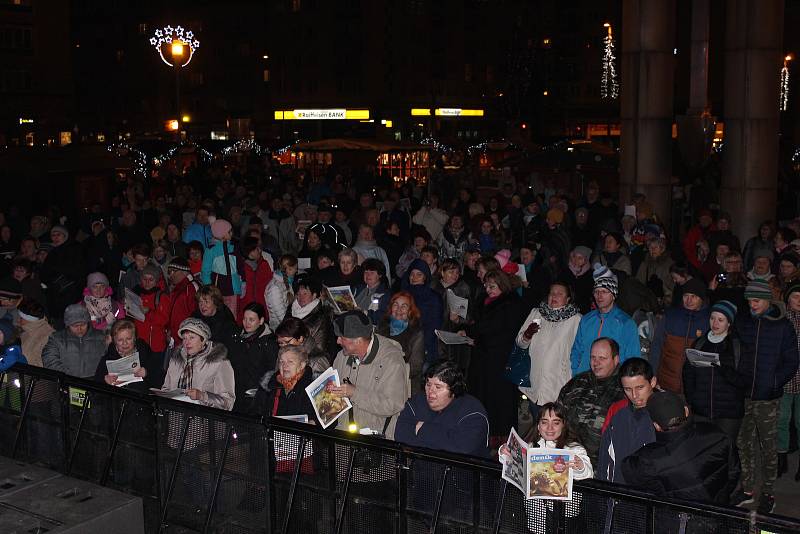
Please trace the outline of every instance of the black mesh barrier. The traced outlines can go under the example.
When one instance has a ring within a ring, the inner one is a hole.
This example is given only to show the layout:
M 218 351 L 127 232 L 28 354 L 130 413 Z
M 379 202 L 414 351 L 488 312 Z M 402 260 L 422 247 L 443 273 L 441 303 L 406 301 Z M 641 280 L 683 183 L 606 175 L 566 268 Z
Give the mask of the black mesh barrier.
M 136 393 L 27 366 L 17 366 L 0 377 L 0 454 L 43 466 L 143 497 L 147 532 L 171 532 L 369 534 L 494 534 L 566 533 L 663 534 L 721 533 L 740 534 L 765 531 L 779 534 L 800 532 L 800 521 L 735 509 L 663 499 L 627 488 L 589 480 L 575 483 L 572 501 L 526 500 L 521 492 L 501 479 L 498 462 L 409 448 L 377 438 L 357 436 L 278 419 L 243 417 L 219 410 Z

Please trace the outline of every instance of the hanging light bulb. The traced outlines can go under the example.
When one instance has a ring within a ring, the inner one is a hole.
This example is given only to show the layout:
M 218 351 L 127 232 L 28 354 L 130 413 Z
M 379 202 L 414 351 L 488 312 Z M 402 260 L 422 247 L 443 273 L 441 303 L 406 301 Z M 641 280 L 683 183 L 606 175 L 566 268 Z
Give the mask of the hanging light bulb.
M 607 30 L 607 34 L 604 40 L 604 44 L 603 65 L 601 83 L 601 98 L 617 99 L 619 92 L 619 85 L 615 65 L 614 44 L 612 30 L 610 23 L 604 23 L 604 26 Z
M 786 111 L 788 107 L 789 79 L 789 71 L 788 67 L 789 63 L 794 57 L 790 54 L 785 56 L 780 74 L 780 88 L 779 107 L 781 111 Z

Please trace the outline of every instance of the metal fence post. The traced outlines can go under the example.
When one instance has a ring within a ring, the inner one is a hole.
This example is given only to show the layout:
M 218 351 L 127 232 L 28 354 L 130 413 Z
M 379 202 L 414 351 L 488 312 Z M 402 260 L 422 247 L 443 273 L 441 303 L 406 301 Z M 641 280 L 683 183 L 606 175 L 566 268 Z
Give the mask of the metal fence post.
M 442 475 L 442 479 L 437 492 L 435 504 L 433 512 L 433 518 L 430 531 L 435 534 L 439 519 L 444 493 L 451 467 L 446 465 L 444 468 Z
M 355 452 L 353 447 L 349 447 L 348 460 L 344 485 L 342 492 L 342 502 L 337 514 L 334 534 L 340 534 L 342 530 L 347 504 L 348 496 L 349 496 L 350 484 L 353 472 Z
M 177 474 L 184 449 L 190 423 L 193 417 L 190 415 L 186 415 L 186 420 L 183 426 L 179 442 L 179 446 L 176 459 L 171 473 L 163 506 L 161 516 L 158 532 L 161 533 L 165 526 L 168 508 L 176 480 Z
M 33 377 L 30 382 L 27 389 L 26 394 L 20 414 L 20 418 L 16 433 L 11 457 L 16 459 L 18 450 L 22 435 L 23 428 L 27 417 L 32 396 L 32 392 L 37 379 L 36 377 Z M 23 390 L 21 386 L 19 390 Z
M 76 432 L 69 455 L 69 459 L 67 464 L 66 475 L 70 475 L 71 473 L 74 460 L 83 425 L 89 402 L 90 391 L 86 389 L 81 409 L 81 414 Z M 67 400 L 69 403 L 69 395 Z
M 222 453 L 221 459 L 215 480 L 214 486 L 205 521 L 203 531 L 204 534 L 208 532 L 213 515 L 216 501 L 224 469 L 226 459 L 230 445 L 231 437 L 233 431 L 232 427 L 229 426 L 227 430 L 225 444 Z
M 396 522 L 396 533 L 401 534 L 407 532 L 407 524 L 408 520 L 407 513 L 407 498 L 408 476 L 409 468 L 407 464 L 408 459 L 402 449 L 397 455 L 396 461 L 397 477 L 397 496 L 396 503 L 397 507 Z
M 289 490 L 285 507 L 285 511 L 280 531 L 281 534 L 285 534 L 288 530 L 289 522 L 294 502 L 294 498 L 299 477 L 302 465 L 302 461 L 304 454 L 307 438 L 304 436 L 299 436 L 299 444 Z
M 105 486 L 108 478 L 118 442 L 122 424 L 126 410 L 128 399 L 123 399 L 121 404 L 120 413 L 115 425 L 111 443 L 109 444 L 109 448 L 104 466 L 99 483 L 100 485 Z
M 506 480 L 502 480 L 501 486 L 500 497 L 497 504 L 493 520 L 492 532 L 495 534 L 499 533 L 503 510 L 505 500 L 507 491 L 508 483 Z

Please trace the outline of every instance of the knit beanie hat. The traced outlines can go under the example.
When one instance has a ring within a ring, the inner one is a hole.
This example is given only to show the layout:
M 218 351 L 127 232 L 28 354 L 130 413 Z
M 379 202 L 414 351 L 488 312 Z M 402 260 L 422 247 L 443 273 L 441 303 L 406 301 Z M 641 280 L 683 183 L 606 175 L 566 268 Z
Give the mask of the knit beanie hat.
M 205 322 L 200 319 L 190 317 L 184 320 L 179 327 L 178 332 L 181 337 L 183 333 L 187 331 L 195 334 L 202 338 L 204 342 L 208 341 L 211 337 L 211 332 L 209 327 Z
M 60 233 L 64 235 L 66 240 L 69 238 L 69 232 L 65 226 L 61 225 L 55 225 L 51 228 L 50 233 Z
M 696 278 L 691 278 L 682 285 L 683 294 L 693 294 L 699 297 L 704 300 L 706 300 L 707 294 L 707 290 L 705 284 Z
M 585 246 L 577 246 L 571 251 L 584 257 L 588 260 L 590 259 L 592 252 L 590 248 Z
M 733 324 L 736 315 L 738 311 L 737 306 L 731 302 L 727 300 L 721 300 L 714 304 L 711 308 L 710 312 L 717 312 L 725 316 L 730 324 Z M 800 290 L 800 285 L 797 289 Z
M 94 272 L 89 274 L 87 278 L 87 287 L 90 288 L 97 284 L 102 284 L 108 287 L 109 283 L 108 279 L 104 273 L 98 272 Z
M 603 288 L 608 290 L 616 299 L 619 290 L 617 277 L 609 268 L 598 263 L 594 264 L 594 265 L 593 277 L 594 281 L 594 285 L 593 289 Z
M 800 292 L 800 280 L 795 280 L 788 286 L 784 293 L 783 297 L 786 304 L 788 304 L 788 300 L 792 293 L 796 292 Z
M 223 219 L 217 219 L 212 223 L 211 228 L 212 233 L 213 237 L 219 240 L 226 238 L 228 233 L 232 230 L 232 225 L 227 221 Z
M 22 297 L 22 287 L 20 282 L 11 276 L 8 276 L 0 279 L 0 298 L 8 299 L 10 300 L 17 299 Z
M 498 262 L 501 269 L 510 261 L 511 255 L 510 250 L 506 249 L 501 249 L 493 256 Z
M 88 323 L 90 320 L 90 315 L 86 307 L 81 304 L 73 304 L 66 307 L 64 314 L 64 324 L 68 327 L 78 323 Z
M 157 283 L 161 279 L 162 273 L 161 268 L 155 265 L 148 263 L 142 270 L 142 276 L 147 275 L 152 276 Z
M 745 289 L 744 295 L 746 299 L 757 299 L 772 300 L 773 294 L 769 283 L 760 279 L 750 280 Z
M 167 268 L 169 270 L 177 270 L 186 272 L 190 272 L 190 268 L 187 260 L 183 258 L 179 257 L 175 257 L 168 263 Z

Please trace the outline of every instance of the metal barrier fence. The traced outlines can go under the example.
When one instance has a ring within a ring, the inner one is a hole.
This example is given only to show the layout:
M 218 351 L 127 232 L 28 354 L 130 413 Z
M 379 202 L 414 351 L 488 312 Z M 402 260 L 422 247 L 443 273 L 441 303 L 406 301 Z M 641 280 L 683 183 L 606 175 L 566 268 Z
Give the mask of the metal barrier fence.
M 572 502 L 525 501 L 521 493 L 501 480 L 498 462 L 407 447 L 381 439 L 357 436 L 273 418 L 250 418 L 192 404 L 144 395 L 38 368 L 18 365 L 0 376 L 0 453 L 143 497 L 147 532 L 302 533 L 494 533 L 631 533 L 787 533 L 800 531 L 800 522 L 786 518 L 759 515 L 742 510 L 664 499 L 621 487 L 594 481 L 577 481 Z

